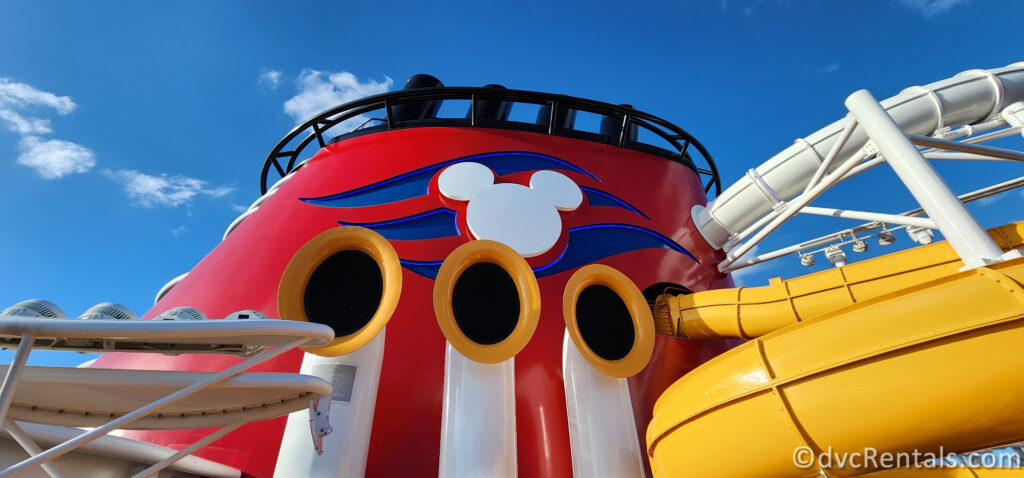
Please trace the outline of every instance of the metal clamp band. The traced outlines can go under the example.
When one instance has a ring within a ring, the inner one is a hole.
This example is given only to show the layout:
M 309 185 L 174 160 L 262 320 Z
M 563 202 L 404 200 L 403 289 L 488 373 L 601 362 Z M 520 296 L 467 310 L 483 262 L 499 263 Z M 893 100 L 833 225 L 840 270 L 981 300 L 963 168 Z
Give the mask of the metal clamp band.
M 774 204 L 778 204 L 782 202 L 777 195 L 754 169 L 749 169 L 746 174 L 764 195 Z

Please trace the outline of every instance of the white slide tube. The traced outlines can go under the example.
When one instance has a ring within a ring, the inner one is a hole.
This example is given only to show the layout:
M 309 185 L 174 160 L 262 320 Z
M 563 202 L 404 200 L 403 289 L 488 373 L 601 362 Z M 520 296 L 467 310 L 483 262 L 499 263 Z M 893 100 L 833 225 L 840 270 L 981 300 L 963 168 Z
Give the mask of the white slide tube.
M 596 369 L 585 359 L 567 333 L 563 341 L 563 374 L 567 407 L 571 456 L 574 476 L 578 478 L 641 478 L 645 476 L 644 468 L 631 399 L 626 379 L 609 376 Z
M 333 357 L 305 354 L 300 373 L 316 376 L 330 382 L 333 388 L 332 392 L 329 421 L 333 431 L 323 438 L 323 454 L 318 456 L 310 439 L 309 413 L 306 409 L 289 414 L 275 472 L 274 478 L 311 477 L 361 477 L 365 475 L 368 452 L 385 344 L 386 326 L 368 343 L 352 353 Z
M 694 221 L 709 244 L 717 248 L 724 246 L 732 235 L 738 233 L 771 211 L 775 203 L 764 191 L 764 185 L 780 200 L 789 200 L 806 189 L 824 158 L 840 138 L 847 123 L 844 118 L 796 142 L 755 169 L 756 175 L 747 175 L 729 187 L 705 207 L 694 208 Z M 998 114 L 1005 106 L 1024 99 L 1024 63 L 1017 63 L 1004 68 L 968 71 L 951 78 L 924 86 L 911 88 L 880 103 L 903 131 L 910 134 L 929 135 L 944 127 L 985 121 Z M 857 153 L 868 141 L 863 126 L 858 126 L 827 168 L 829 173 Z M 764 184 L 759 184 L 755 177 L 759 177 Z
M 446 346 L 440 451 L 439 478 L 503 477 L 514 478 L 517 474 L 514 357 L 495 364 L 480 363 L 465 357 L 448 342 Z

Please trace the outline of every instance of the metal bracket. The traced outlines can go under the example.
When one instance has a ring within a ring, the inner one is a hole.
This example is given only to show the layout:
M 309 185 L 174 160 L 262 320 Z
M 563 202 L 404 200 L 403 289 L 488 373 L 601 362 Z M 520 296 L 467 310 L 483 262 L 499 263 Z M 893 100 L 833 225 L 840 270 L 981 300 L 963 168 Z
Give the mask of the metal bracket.
M 309 419 L 311 435 L 315 450 L 318 456 L 323 453 L 323 438 L 331 433 L 333 430 L 329 422 L 330 396 L 324 401 L 322 396 L 310 397 L 309 404 Z M 322 410 L 320 407 L 321 403 L 326 403 L 326 405 Z
M 861 149 L 862 153 L 869 158 L 872 156 L 877 154 L 880 158 L 882 157 L 877 146 L 873 141 L 869 139 Z

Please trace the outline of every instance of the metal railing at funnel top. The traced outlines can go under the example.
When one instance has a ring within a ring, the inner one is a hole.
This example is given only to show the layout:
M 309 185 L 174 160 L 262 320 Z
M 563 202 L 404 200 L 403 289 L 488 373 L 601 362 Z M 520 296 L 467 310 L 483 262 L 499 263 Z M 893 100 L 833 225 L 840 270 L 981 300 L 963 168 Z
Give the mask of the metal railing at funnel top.
M 470 87 L 439 87 L 402 90 L 369 97 L 326 110 L 297 126 L 278 142 L 266 159 L 262 169 L 260 183 L 261 193 L 266 193 L 272 181 L 268 181 L 271 170 L 283 177 L 298 167 L 303 151 L 315 141 L 318 149 L 309 152 L 305 159 L 331 142 L 359 135 L 405 128 L 437 126 L 480 127 L 522 130 L 594 141 L 649 153 L 686 165 L 696 171 L 701 178 L 705 193 L 714 192 L 715 197 L 722 191 L 718 170 L 706 148 L 689 133 L 668 121 L 629 107 L 569 96 L 529 91 Z M 469 107 L 465 118 L 437 118 L 436 113 L 444 101 L 468 101 Z M 573 121 L 578 111 L 600 116 L 600 133 L 574 128 Z M 509 120 L 509 112 L 517 105 L 530 105 L 539 109 L 536 122 Z M 343 131 L 346 122 L 350 128 L 354 120 L 363 122 L 353 129 Z M 656 139 L 659 144 L 648 143 L 641 136 Z M 336 127 L 333 136 L 327 132 Z

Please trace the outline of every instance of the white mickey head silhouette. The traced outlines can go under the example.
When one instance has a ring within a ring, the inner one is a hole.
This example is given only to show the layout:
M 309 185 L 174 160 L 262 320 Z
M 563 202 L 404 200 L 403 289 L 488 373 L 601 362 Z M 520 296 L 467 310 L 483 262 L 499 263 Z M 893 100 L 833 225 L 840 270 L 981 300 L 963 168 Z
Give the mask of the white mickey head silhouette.
M 582 191 L 572 180 L 560 173 L 548 170 L 537 171 L 530 177 L 530 187 L 510 183 L 494 184 L 494 173 L 484 165 L 472 162 L 463 162 L 447 167 L 439 176 L 438 183 L 441 194 L 450 199 L 469 202 L 467 209 L 467 222 L 471 233 L 475 238 L 499 241 L 511 247 L 525 257 L 532 257 L 545 253 L 553 247 L 561 233 L 562 227 L 559 211 L 573 211 L 582 203 Z

